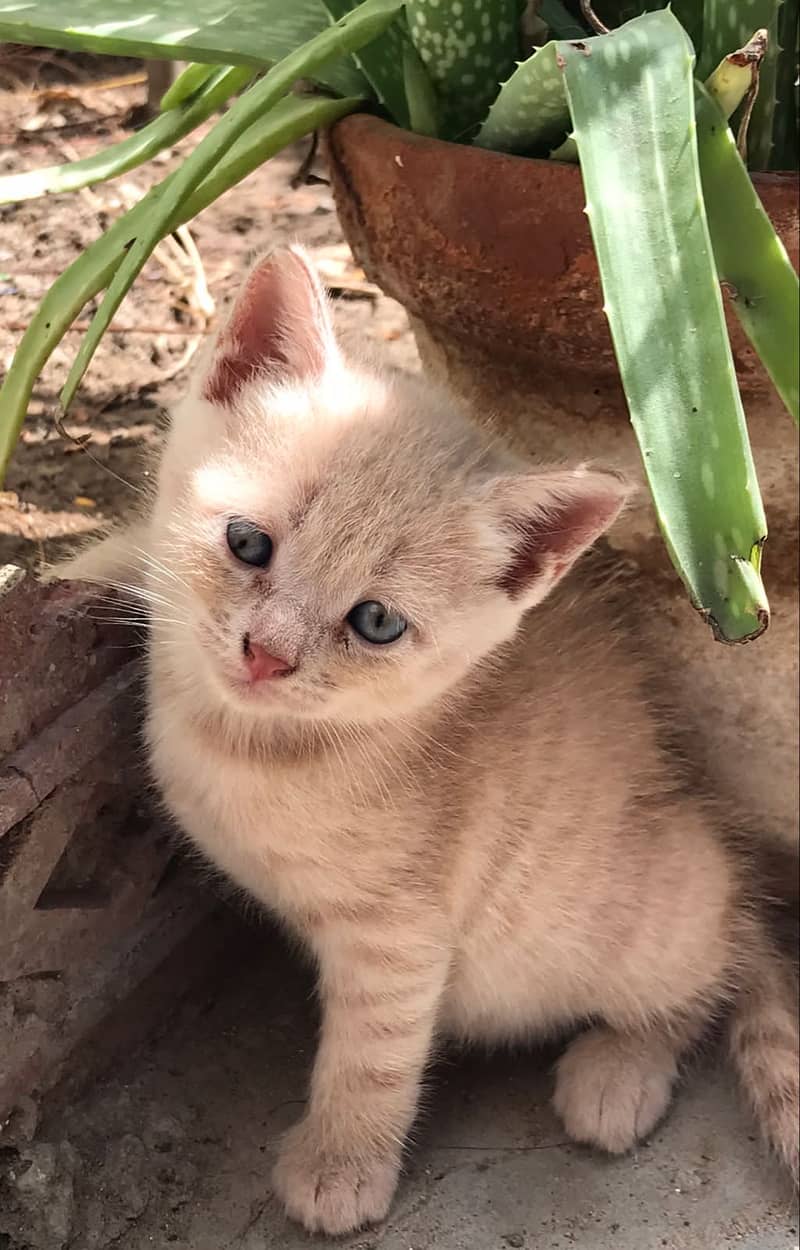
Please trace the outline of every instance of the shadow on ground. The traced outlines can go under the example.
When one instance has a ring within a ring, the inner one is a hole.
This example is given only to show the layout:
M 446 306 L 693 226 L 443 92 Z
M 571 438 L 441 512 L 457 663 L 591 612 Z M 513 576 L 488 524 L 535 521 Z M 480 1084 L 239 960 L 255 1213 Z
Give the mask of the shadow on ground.
M 274 931 L 266 926 L 254 930 L 224 986 L 185 1006 L 160 1036 L 135 1050 L 90 1090 L 45 1115 L 33 1143 L 8 1168 L 0 1227 L 0 1247 L 9 1250 L 295 1250 L 323 1244 L 288 1225 L 269 1194 L 268 1177 L 279 1134 L 300 1114 L 317 1029 L 312 980 Z M 763 1154 L 719 1059 L 710 1056 L 686 1081 L 670 1118 L 635 1157 L 610 1161 L 570 1145 L 548 1105 L 552 1052 L 493 1056 L 453 1055 L 442 1058 L 431 1077 L 428 1103 L 393 1211 L 385 1227 L 334 1243 L 346 1250 L 567 1250 L 575 1245 L 590 1250 L 795 1250 L 798 1228 L 785 1189 Z

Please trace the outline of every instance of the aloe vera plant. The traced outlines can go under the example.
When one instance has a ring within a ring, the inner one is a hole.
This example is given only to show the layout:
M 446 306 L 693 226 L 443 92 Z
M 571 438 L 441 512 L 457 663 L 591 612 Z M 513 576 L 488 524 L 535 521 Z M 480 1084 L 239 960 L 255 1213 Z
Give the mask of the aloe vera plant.
M 344 16 L 335 25 L 320 32 L 295 52 L 290 53 L 266 72 L 265 76 L 238 99 L 211 132 L 201 140 L 194 151 L 158 190 L 142 223 L 112 279 L 73 364 L 62 394 L 62 402 L 66 408 L 72 399 L 99 341 L 128 290 L 184 201 L 221 160 L 234 142 L 262 115 L 284 98 L 301 75 L 315 72 L 334 52 L 347 53 L 364 44 L 385 28 L 401 7 L 399 0 L 365 0 L 358 9 Z
M 751 638 L 764 630 L 768 608 L 758 569 L 766 530 L 727 334 L 701 192 L 700 173 L 691 108 L 693 56 L 686 34 L 672 14 L 665 10 L 584 44 L 563 46 L 564 75 L 587 198 L 586 207 L 601 271 L 607 314 L 631 414 L 661 527 L 694 601 L 717 632 L 732 640 Z M 629 192 L 632 182 L 651 206 L 647 222 L 635 229 L 641 200 Z M 610 62 L 623 89 L 613 94 L 601 91 Z M 673 290 L 681 290 L 680 301 L 669 297 Z
M 773 146 L 776 117 L 776 90 L 778 67 L 781 51 L 779 35 L 779 16 L 785 0 L 740 0 L 739 4 L 731 5 L 728 0 L 706 0 L 704 5 L 703 50 L 700 66 L 700 77 L 705 78 L 720 59 L 734 47 L 742 46 L 754 30 L 765 29 L 767 42 L 759 73 L 759 87 L 749 123 L 749 160 L 752 169 L 764 169 L 768 167 Z
M 563 142 L 570 127 L 570 117 L 560 63 L 562 56 L 557 42 L 551 41 L 518 66 L 508 80 L 504 83 L 475 139 L 477 145 L 494 150 L 523 153 L 535 151 L 544 147 L 554 148 Z
M 179 167 L 117 221 L 54 283 L 25 334 L 0 393 L 0 476 L 9 460 L 39 371 L 87 300 L 106 293 L 75 358 L 61 402 L 68 406 L 112 315 L 160 238 L 206 206 L 283 145 L 360 107 L 421 133 L 532 157 L 579 161 L 611 330 L 633 424 L 667 546 L 696 606 L 724 642 L 746 641 L 765 629 L 769 613 L 759 568 L 766 528 L 723 316 L 720 284 L 791 414 L 798 416 L 798 290 L 796 274 L 750 182 L 741 151 L 752 168 L 797 168 L 797 0 L 597 0 L 593 6 L 573 0 L 381 0 L 247 0 L 194 0 L 189 23 L 181 0 L 153 6 L 132 0 L 0 0 L 0 39 L 99 52 L 193 60 L 164 98 L 160 115 L 139 133 L 80 162 L 0 179 L 0 202 L 75 189 L 138 166 L 224 109 L 224 113 Z M 525 46 L 523 8 L 546 37 L 535 50 Z M 286 94 L 298 78 L 316 83 L 320 94 L 300 98 Z
M 486 4 L 460 0 L 443 3 L 439 0 L 407 0 L 406 8 L 411 35 L 441 99 L 447 122 L 447 138 L 472 133 L 481 120 L 495 93 L 497 84 L 513 67 L 519 39 L 518 22 L 521 7 L 517 0 L 493 0 Z
M 18 346 L 13 365 L 0 392 L 5 420 L 0 421 L 0 465 L 9 462 L 37 378 L 52 352 L 86 303 L 105 289 L 122 260 L 130 234 L 148 211 L 150 194 L 116 222 L 86 250 L 80 258 L 57 278 L 42 301 Z M 329 125 L 352 110 L 358 100 L 288 97 L 243 135 L 170 220 L 163 224 L 163 236 L 192 218 L 277 152 L 314 129 Z

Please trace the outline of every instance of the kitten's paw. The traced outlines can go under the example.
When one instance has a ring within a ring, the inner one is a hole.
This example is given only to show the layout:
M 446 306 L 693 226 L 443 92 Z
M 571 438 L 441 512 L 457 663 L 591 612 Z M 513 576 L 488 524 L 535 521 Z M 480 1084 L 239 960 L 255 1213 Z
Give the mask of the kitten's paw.
M 572 1042 L 558 1064 L 553 1104 L 569 1135 L 576 1141 L 598 1147 L 614 1154 L 624 1153 L 651 1131 L 666 1111 L 677 1072 L 674 1054 L 664 1038 L 627 1036 L 604 1028 L 596 1028 L 580 1036 Z
M 273 1185 L 289 1216 L 310 1231 L 334 1235 L 346 1233 L 383 1219 L 387 1213 L 396 1188 L 400 1161 L 393 1157 L 379 1156 L 358 1160 L 323 1150 L 319 1145 L 312 1123 L 303 1120 L 285 1136 L 273 1174 Z

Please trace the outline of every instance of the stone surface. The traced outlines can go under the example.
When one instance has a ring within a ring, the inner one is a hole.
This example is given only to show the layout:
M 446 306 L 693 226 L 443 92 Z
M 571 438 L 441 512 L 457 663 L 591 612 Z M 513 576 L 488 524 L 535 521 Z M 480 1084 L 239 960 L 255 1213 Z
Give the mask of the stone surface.
M 798 827 L 798 453 L 797 432 L 728 307 L 733 349 L 770 530 L 763 570 L 771 602 L 772 622 L 766 635 L 746 648 L 719 645 L 693 611 L 666 554 L 643 475 L 614 360 L 588 226 L 579 171 L 575 167 L 503 155 L 410 135 L 374 118 L 357 114 L 336 125 L 329 140 L 329 161 L 339 214 L 351 245 L 369 277 L 408 309 L 425 369 L 463 397 L 479 419 L 538 462 L 592 462 L 620 470 L 642 488 L 611 533 L 611 543 L 641 575 L 635 588 L 639 619 L 677 708 L 686 747 L 732 802 L 738 818 L 755 829 L 796 843 Z M 754 182 L 796 266 L 798 262 L 797 176 L 762 175 Z
M 22 1149 L 9 1169 L 5 1184 L 8 1195 L 24 1214 L 27 1227 L 26 1240 L 38 1250 L 61 1250 L 69 1245 L 73 1229 L 74 1177 L 78 1161 L 77 1154 L 67 1140 L 56 1144 L 43 1143 L 34 1144 Z
M 668 1118 L 633 1156 L 612 1160 L 569 1144 L 549 1105 L 555 1050 L 505 1053 L 489 1056 L 447 1053 L 431 1072 L 426 1100 L 394 1207 L 384 1226 L 333 1242 L 310 1238 L 286 1221 L 269 1194 L 268 1176 L 280 1134 L 300 1115 L 317 1035 L 310 978 L 270 926 L 252 928 L 228 962 L 227 976 L 214 993 L 204 991 L 159 1038 L 131 1053 L 103 1080 L 44 1116 L 35 1142 L 56 1147 L 66 1141 L 76 1153 L 70 1250 L 265 1250 L 299 1250 L 336 1245 L 343 1250 L 670 1250 L 798 1250 L 798 1228 L 788 1189 L 765 1157 L 720 1055 L 710 1051 L 684 1081 Z M 0 1200 L 0 1229 L 10 1237 L 10 1250 L 27 1243 L 30 1215 L 17 1204 L 13 1212 Z M 41 1250 L 63 1250 L 55 1239 Z
M 1 639 L 0 658 L 0 760 L 22 745 L 129 658 L 137 636 L 133 630 L 114 624 L 112 610 L 99 608 L 96 596 L 86 592 L 88 588 L 74 582 L 43 586 L 27 575 L 0 596 Z
M 0 1144 L 31 1138 L 37 1097 L 59 1077 L 68 1058 L 96 1027 L 204 916 L 214 901 L 196 890 L 186 871 L 169 872 L 175 853 L 169 832 L 148 807 L 148 782 L 140 744 L 141 666 L 134 632 L 105 618 L 121 613 L 98 611 L 97 592 L 75 585 L 44 588 L 32 580 L 4 577 L 0 661 Z M 28 1173 L 31 1185 L 38 1174 L 33 1165 Z

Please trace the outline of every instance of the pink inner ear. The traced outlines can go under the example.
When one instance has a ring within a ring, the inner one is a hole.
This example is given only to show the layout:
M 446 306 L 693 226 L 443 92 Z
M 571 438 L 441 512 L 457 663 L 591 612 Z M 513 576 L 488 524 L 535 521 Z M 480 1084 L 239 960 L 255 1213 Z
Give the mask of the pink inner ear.
M 622 493 L 596 491 L 577 493 L 564 499 L 550 499 L 532 515 L 514 517 L 510 520 L 516 535 L 512 560 L 499 579 L 499 587 L 514 597 L 530 587 L 535 580 L 546 575 L 550 584 L 562 577 L 578 557 L 611 523 L 620 509 Z
M 243 386 L 261 372 L 268 371 L 277 375 L 309 376 L 322 374 L 325 366 L 329 331 L 323 295 L 311 270 L 303 258 L 294 251 L 288 250 L 269 257 L 254 268 L 239 294 L 227 325 L 221 332 L 203 389 L 204 398 L 222 406 L 228 406 Z

